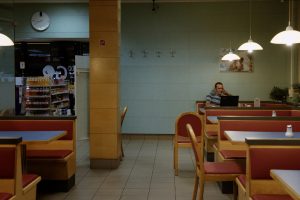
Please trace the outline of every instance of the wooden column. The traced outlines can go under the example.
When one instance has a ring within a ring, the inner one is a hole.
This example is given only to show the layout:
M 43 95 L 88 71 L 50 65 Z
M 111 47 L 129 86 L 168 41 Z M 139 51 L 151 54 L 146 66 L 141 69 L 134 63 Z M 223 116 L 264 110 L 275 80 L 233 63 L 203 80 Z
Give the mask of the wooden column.
M 90 168 L 117 168 L 120 163 L 120 121 L 119 98 L 119 67 L 120 27 L 120 0 L 89 0 L 90 34 L 90 38 L 89 42 L 90 46 L 90 66 L 89 89 L 89 101 L 90 123 L 89 133 L 90 135 Z

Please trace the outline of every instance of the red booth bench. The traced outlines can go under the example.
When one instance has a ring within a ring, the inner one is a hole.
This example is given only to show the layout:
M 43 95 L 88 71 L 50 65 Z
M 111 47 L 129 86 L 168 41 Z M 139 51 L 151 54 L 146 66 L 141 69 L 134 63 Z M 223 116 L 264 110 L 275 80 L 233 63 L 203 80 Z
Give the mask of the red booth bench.
M 205 149 L 207 156 L 209 160 L 213 161 L 213 154 L 214 150 L 213 145 L 217 142 L 218 128 L 217 124 L 213 124 L 208 121 L 207 118 L 209 116 L 272 116 L 272 112 L 274 111 L 276 112 L 276 116 L 280 117 L 281 116 L 300 116 L 300 110 L 293 109 L 285 107 L 281 108 L 277 107 L 273 108 L 272 107 L 258 108 L 247 108 L 249 107 L 236 108 L 232 107 L 228 108 L 217 107 L 219 108 L 209 108 L 205 109 L 205 115 L 204 119 L 205 125 L 205 143 L 206 141 Z
M 218 127 L 219 125 L 218 140 L 216 147 L 217 153 L 217 159 L 220 160 L 232 159 L 245 158 L 246 156 L 246 145 L 232 145 L 227 139 L 223 131 L 272 131 L 277 132 L 282 131 L 282 132 L 286 131 L 287 125 L 291 124 L 293 127 L 293 131 L 300 131 L 300 118 L 298 117 L 240 117 L 219 117 L 219 122 Z
M 27 117 L 19 118 L 15 117 L 10 119 L 0 118 L 0 130 L 7 131 L 48 131 L 63 130 L 68 133 L 60 139 L 46 143 L 31 143 L 27 144 L 27 149 L 26 153 L 27 159 L 27 172 L 34 173 L 41 175 L 42 181 L 38 188 L 49 190 L 58 191 L 68 191 L 75 183 L 76 157 L 76 147 L 75 124 L 75 117 L 40 117 L 39 119 L 32 117 Z
M 247 145 L 248 143 L 247 152 L 247 162 L 245 182 L 246 194 L 239 195 L 239 200 L 245 199 L 249 199 L 249 197 L 254 200 L 292 200 L 293 198 L 287 194 L 287 191 L 276 181 L 271 178 L 270 174 L 270 170 L 273 169 L 296 170 L 300 170 L 300 140 L 251 140 L 247 141 Z
M 36 200 L 36 191 L 37 185 L 40 181 L 41 177 L 35 174 L 22 174 L 21 151 L 21 146 L 22 138 L 0 138 L 0 196 L 0 200 L 23 200 L 21 199 L 28 200 Z

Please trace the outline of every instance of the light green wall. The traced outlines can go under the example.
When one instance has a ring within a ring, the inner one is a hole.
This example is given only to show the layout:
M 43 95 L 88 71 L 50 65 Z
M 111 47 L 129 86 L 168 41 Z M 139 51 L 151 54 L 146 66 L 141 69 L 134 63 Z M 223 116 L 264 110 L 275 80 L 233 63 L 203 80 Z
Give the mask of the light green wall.
M 71 40 L 78 39 L 87 39 L 89 36 L 89 23 L 88 4 L 16 4 L 15 8 L 15 12 L 17 13 L 15 17 L 17 22 L 16 31 L 16 41 L 33 40 L 38 40 L 42 38 L 42 40 L 48 39 L 52 40 L 63 39 L 67 39 Z M 35 31 L 31 26 L 30 20 L 33 13 L 38 11 L 43 11 L 47 13 L 50 17 L 51 23 L 48 29 L 42 32 Z
M 249 39 L 249 25 L 248 2 L 247 2 L 205 3 L 171 3 L 167 4 L 159 3 L 159 12 L 153 13 L 151 4 L 122 4 L 122 42 L 121 47 L 122 51 L 121 68 L 121 105 L 128 105 L 128 111 L 122 131 L 126 133 L 174 133 L 175 118 L 180 112 L 195 111 L 194 104 L 196 100 L 203 100 L 212 88 L 215 82 L 222 81 L 229 92 L 240 96 L 240 100 L 253 100 L 256 96 L 267 101 L 272 86 L 289 87 L 290 71 L 289 63 L 290 55 L 290 50 L 285 46 L 270 44 L 271 38 L 280 31 L 284 30 L 287 25 L 287 3 L 280 3 L 280 1 L 254 2 L 252 12 L 252 38 L 263 46 L 264 50 L 254 52 L 254 73 L 219 73 L 220 48 L 228 48 L 230 41 L 234 49 Z M 143 57 L 143 49 L 148 52 L 147 57 Z M 156 51 L 162 51 L 161 57 L 157 57 Z M 170 54 L 171 49 L 175 51 L 174 58 Z M 132 57 L 129 52 L 133 52 Z
M 226 87 L 231 93 L 240 95 L 242 100 L 250 100 L 256 97 L 267 100 L 269 92 L 273 86 L 289 86 L 290 72 L 289 62 L 290 58 L 289 49 L 283 46 L 269 44 L 270 40 L 276 33 L 285 29 L 287 22 L 287 5 L 278 1 L 259 2 L 253 1 L 253 39 L 258 42 L 264 47 L 263 51 L 254 53 L 254 73 L 219 73 L 219 48 L 228 48 L 230 40 L 234 49 L 249 38 L 248 10 L 248 2 L 214 3 L 177 3 L 165 4 L 159 3 L 160 7 L 157 13 L 152 13 L 152 4 L 122 4 L 121 85 L 121 104 L 130 106 L 123 127 L 123 132 L 130 133 L 172 133 L 174 129 L 175 118 L 180 112 L 193 111 L 195 100 L 203 99 L 216 81 L 223 81 Z M 20 41 L 25 40 L 57 40 L 63 38 L 73 40 L 77 38 L 88 38 L 88 4 L 16 4 L 15 8 L 16 30 L 16 39 Z M 30 21 L 32 13 L 41 10 L 47 12 L 51 19 L 50 28 L 43 32 L 36 32 L 31 28 Z M 9 98 L 13 100 L 13 94 L 0 99 L 0 107 Z M 0 82 L 1 92 L 12 91 L 4 84 Z M 148 50 L 148 57 L 143 57 L 142 50 Z M 162 51 L 161 57 L 157 57 L 156 51 Z M 171 49 L 175 51 L 174 58 L 170 54 Z M 131 49 L 133 56 L 129 56 Z

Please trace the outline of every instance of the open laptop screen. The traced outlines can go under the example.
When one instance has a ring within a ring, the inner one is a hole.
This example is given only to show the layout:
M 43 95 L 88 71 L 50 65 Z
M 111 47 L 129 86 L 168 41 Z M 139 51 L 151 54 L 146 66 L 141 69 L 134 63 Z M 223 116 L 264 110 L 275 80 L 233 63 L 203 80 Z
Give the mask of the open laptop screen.
M 220 106 L 238 106 L 239 98 L 239 96 L 221 96 Z

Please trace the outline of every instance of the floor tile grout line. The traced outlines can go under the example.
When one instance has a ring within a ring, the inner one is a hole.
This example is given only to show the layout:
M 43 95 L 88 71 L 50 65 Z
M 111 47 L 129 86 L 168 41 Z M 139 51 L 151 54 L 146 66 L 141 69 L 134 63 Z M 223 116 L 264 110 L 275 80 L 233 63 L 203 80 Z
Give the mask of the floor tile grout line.
M 125 184 L 122 190 L 121 194 L 119 198 L 119 200 L 121 200 L 125 189 L 131 174 L 134 168 L 138 158 L 140 154 L 140 153 L 145 141 L 145 139 L 141 140 L 143 141 L 141 145 L 140 144 L 140 148 L 137 155 L 136 156 L 135 160 L 130 172 Z M 132 141 L 130 139 L 126 146 Z
M 151 176 L 150 183 L 147 196 L 147 200 L 149 199 L 151 185 L 153 177 L 154 169 L 156 161 L 157 154 L 157 150 L 159 141 L 160 140 L 156 139 L 156 143 L 155 156 L 154 161 L 152 167 L 152 172 Z

